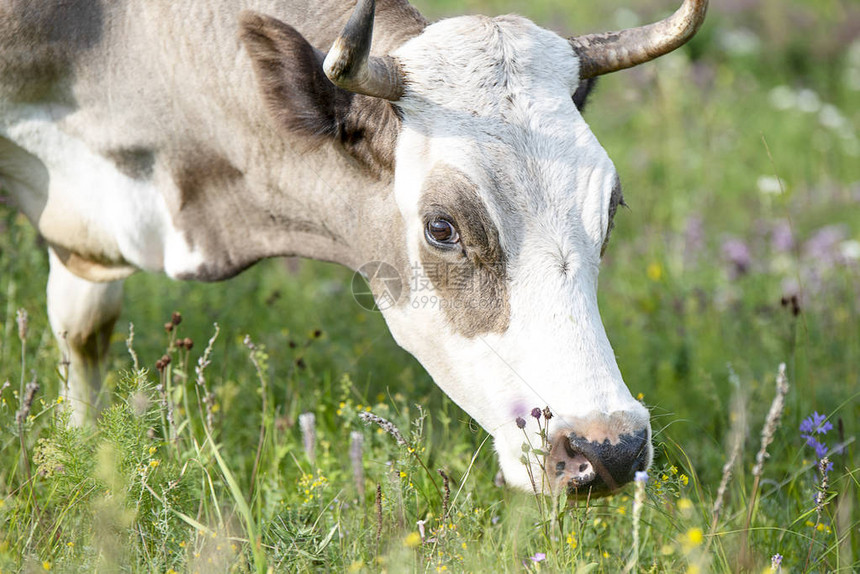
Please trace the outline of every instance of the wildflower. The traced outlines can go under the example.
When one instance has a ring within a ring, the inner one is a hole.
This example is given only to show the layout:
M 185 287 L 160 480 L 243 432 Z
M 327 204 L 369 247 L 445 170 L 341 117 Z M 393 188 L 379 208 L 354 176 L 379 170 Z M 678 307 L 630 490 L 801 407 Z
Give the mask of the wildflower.
M 691 549 L 697 547 L 701 545 L 703 541 L 703 532 L 701 528 L 694 527 L 689 529 L 685 534 L 683 540 L 683 544 L 687 549 Z
M 734 280 L 744 275 L 750 270 L 752 259 L 748 246 L 742 240 L 735 238 L 725 240 L 722 246 L 722 254 L 724 258 L 730 266 L 730 278 Z
M 526 423 L 525 419 L 521 417 L 517 417 L 516 420 L 517 427 L 521 429 L 525 428 L 526 424 Z
M 45 571 L 50 571 L 52 567 L 52 566 L 51 562 L 47 561 L 43 561 L 42 566 Z
M 645 471 L 636 471 L 634 476 L 634 480 L 637 482 L 647 483 L 649 476 L 648 478 L 648 473 Z
M 819 414 L 816 410 L 812 415 L 803 420 L 798 430 L 805 434 L 825 434 L 834 427 L 829 421 L 827 421 L 827 416 Z
M 662 278 L 663 272 L 662 266 L 657 262 L 652 262 L 647 266 L 646 273 L 649 279 L 654 282 L 658 282 Z
M 689 484 L 689 480 L 688 476 L 682 473 L 679 477 L 679 479 L 682 485 L 686 486 Z
M 546 554 L 541 552 L 537 552 L 532 556 L 529 558 L 533 561 L 531 562 L 539 563 L 545 560 L 546 558 Z
M 550 406 L 546 406 L 543 410 L 543 415 L 545 420 L 550 420 L 553 416 L 549 407 Z
M 779 178 L 771 176 L 762 175 L 758 177 L 756 184 L 757 184 L 758 191 L 764 195 L 777 195 L 781 193 L 783 187 Z
M 150 461 L 149 466 L 153 468 L 159 467 L 160 461 L 156 459 L 157 460 L 154 460 Z
M 406 536 L 403 543 L 406 547 L 411 548 L 416 548 L 421 545 L 422 540 L 420 534 L 417 532 L 412 532 Z
M 566 538 L 566 542 L 571 548 L 572 549 L 576 549 L 578 544 L 575 532 L 571 532 Z
M 156 453 L 157 449 L 157 447 L 153 446 L 149 448 L 149 453 L 150 455 L 154 455 Z
M 531 416 L 536 419 L 540 419 L 542 412 L 540 408 L 536 407 L 531 410 Z
M 678 500 L 678 506 L 679 510 L 683 511 L 687 511 L 693 509 L 693 505 L 691 501 L 687 498 L 682 498 Z
M 783 557 L 781 554 L 777 553 L 772 556 L 771 561 L 771 571 L 775 572 L 779 572 L 781 569 L 781 564 Z

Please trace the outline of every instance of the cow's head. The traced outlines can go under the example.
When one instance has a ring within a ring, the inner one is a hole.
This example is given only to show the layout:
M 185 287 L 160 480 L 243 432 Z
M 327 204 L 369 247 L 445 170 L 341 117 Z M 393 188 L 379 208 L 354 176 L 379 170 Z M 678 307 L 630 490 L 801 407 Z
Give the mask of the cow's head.
M 649 413 L 626 388 L 600 318 L 597 305 L 598 268 L 617 206 L 623 202 L 615 168 L 579 112 L 593 77 L 655 58 L 681 45 L 694 33 L 703 19 L 707 0 L 688 0 L 674 16 L 656 24 L 628 31 L 565 39 L 518 16 L 453 18 L 430 25 L 384 57 L 370 56 L 374 1 L 361 1 L 322 65 L 322 54 L 307 46 L 316 94 L 335 87 L 323 83 L 320 70 L 339 88 L 383 102 L 394 125 L 393 192 L 402 220 L 387 223 L 398 231 L 391 258 L 404 278 L 404 292 L 383 313 L 397 341 L 419 359 L 442 389 L 493 435 L 506 482 L 526 489 L 608 492 L 629 481 L 651 463 Z M 552 419 L 541 418 L 550 447 L 544 475 L 535 456 L 524 466 L 522 446 L 528 436 L 537 447 L 538 420 L 529 413 L 548 405 Z M 390 285 L 381 280 L 370 282 L 380 295 Z

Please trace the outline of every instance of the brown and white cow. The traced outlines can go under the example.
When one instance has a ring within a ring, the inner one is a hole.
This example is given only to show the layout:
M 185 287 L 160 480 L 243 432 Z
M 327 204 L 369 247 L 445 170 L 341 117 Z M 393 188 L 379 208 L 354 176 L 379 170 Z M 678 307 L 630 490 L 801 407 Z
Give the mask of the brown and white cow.
M 519 416 L 535 431 L 532 407 L 548 405 L 554 415 L 549 422 L 552 478 L 538 481 L 540 490 L 614 490 L 651 463 L 649 414 L 625 387 L 599 316 L 596 295 L 599 263 L 621 195 L 617 171 L 579 113 L 593 77 L 653 59 L 685 43 L 702 23 L 708 0 L 689 0 L 669 19 L 637 29 L 565 39 L 518 16 L 452 18 L 430 24 L 404 0 L 323 0 L 314 2 L 270 0 L 67 0 L 0 0 L 0 188 L 12 197 L 50 245 L 49 316 L 53 329 L 70 355 L 72 372 L 66 396 L 83 417 L 97 387 L 99 364 L 121 305 L 122 280 L 138 270 L 159 271 L 175 278 L 211 281 L 229 278 L 264 257 L 295 255 L 337 262 L 355 269 L 370 261 L 385 262 L 408 280 L 383 314 L 397 342 L 417 357 L 445 392 L 492 434 L 507 483 L 530 489 L 529 473 L 521 461 Z M 431 286 L 435 305 L 416 305 L 416 285 Z M 376 293 L 387 292 L 384 279 L 370 278 Z

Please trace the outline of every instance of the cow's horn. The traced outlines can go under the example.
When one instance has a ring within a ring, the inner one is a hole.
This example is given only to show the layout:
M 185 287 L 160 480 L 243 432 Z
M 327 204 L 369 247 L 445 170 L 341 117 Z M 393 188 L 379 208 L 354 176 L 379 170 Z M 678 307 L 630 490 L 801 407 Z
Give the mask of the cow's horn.
M 569 42 L 579 57 L 580 61 L 580 78 L 585 79 L 594 77 L 641 64 L 673 51 L 688 41 L 696 32 L 704 20 L 709 0 L 684 0 L 682 6 L 671 16 L 661 21 L 645 26 L 614 32 L 587 35 L 570 38 Z
M 370 55 L 375 9 L 375 0 L 358 0 L 356 7 L 341 34 L 335 41 L 324 61 L 323 68 L 326 75 L 334 84 L 349 91 L 394 101 L 398 100 L 403 94 L 403 83 L 400 70 L 392 57 L 375 57 Z

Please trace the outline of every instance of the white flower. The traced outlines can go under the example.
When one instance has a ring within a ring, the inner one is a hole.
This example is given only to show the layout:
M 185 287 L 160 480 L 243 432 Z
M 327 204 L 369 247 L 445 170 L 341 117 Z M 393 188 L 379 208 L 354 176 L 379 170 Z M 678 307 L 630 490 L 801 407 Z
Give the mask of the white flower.
M 779 110 L 788 110 L 794 108 L 797 104 L 797 95 L 790 87 L 783 85 L 779 85 L 770 90 L 769 97 L 769 101 L 773 107 Z
M 810 89 L 806 88 L 801 90 L 797 94 L 797 106 L 799 110 L 808 113 L 814 113 L 819 111 L 822 105 L 819 97 L 817 93 Z
M 779 178 L 772 176 L 766 176 L 762 175 L 757 180 L 757 187 L 760 193 L 767 195 L 779 195 L 782 191 L 783 185 Z
M 853 239 L 844 241 L 839 244 L 839 249 L 843 258 L 847 260 L 860 260 L 860 241 L 854 240 Z

